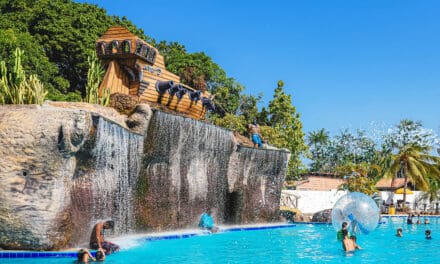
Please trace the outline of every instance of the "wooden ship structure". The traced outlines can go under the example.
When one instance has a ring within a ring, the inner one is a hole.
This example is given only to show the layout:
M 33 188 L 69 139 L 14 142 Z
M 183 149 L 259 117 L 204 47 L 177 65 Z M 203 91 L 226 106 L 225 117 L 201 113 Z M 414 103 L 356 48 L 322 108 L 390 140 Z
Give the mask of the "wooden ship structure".
M 103 66 L 107 69 L 102 82 L 99 88 L 99 93 L 103 95 L 104 89 L 110 89 L 110 94 L 118 93 L 123 94 L 127 94 L 135 97 L 142 103 L 148 103 L 154 107 L 165 108 L 195 119 L 203 119 L 207 110 L 214 110 L 214 105 L 211 99 L 211 95 L 206 91 L 197 90 L 180 82 L 180 77 L 166 70 L 163 56 L 159 54 L 158 50 L 123 27 L 119 26 L 112 26 L 96 41 L 96 52 L 101 61 Z

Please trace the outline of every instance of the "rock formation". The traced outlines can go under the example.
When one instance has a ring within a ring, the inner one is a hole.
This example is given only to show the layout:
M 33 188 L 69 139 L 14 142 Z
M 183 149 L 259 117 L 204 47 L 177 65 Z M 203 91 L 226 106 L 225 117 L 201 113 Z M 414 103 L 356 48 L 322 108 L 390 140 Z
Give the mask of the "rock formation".
M 0 106 L 0 247 L 6 249 L 22 249 L 47 250 L 80 245 L 88 240 L 91 229 L 97 220 L 111 218 L 116 221 L 115 234 L 123 234 L 145 229 L 154 230 L 194 227 L 200 214 L 208 207 L 213 209 L 216 221 L 221 224 L 229 224 L 264 222 L 277 220 L 281 188 L 289 155 L 287 151 L 261 150 L 239 146 L 235 140 L 232 132 L 206 123 L 158 111 L 153 113 L 148 105 L 138 105 L 130 111 L 130 116 L 123 115 L 110 108 L 82 103 L 58 103 L 52 102 L 39 106 Z

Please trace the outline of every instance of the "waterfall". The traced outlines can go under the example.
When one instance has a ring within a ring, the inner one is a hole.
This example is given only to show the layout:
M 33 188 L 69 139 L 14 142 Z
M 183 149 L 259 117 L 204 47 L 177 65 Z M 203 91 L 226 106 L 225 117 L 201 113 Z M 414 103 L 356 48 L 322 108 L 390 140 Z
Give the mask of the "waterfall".
M 134 205 L 134 188 L 137 182 L 140 165 L 140 155 L 142 151 L 143 143 L 143 137 L 129 132 L 119 126 L 107 121 L 102 118 L 99 118 L 96 135 L 96 142 L 91 154 L 96 158 L 95 167 L 95 175 L 93 175 L 91 180 L 92 188 L 93 210 L 93 223 L 99 220 L 111 219 L 115 221 L 115 234 L 119 234 L 133 232 L 135 228 Z
M 281 195 L 281 190 L 285 175 L 290 153 L 282 150 L 277 150 L 259 149 L 247 147 L 239 147 L 231 158 L 228 173 L 229 193 L 228 208 L 226 212 L 227 220 L 232 223 L 239 222 L 246 223 L 257 222 L 272 219 L 276 219 Z
M 231 131 L 216 126 L 192 119 L 156 111 L 151 120 L 145 144 L 145 153 L 143 165 L 140 174 L 140 179 L 145 189 L 142 194 L 143 198 L 142 205 L 137 215 L 144 227 L 160 230 L 164 229 L 181 228 L 190 226 L 195 227 L 201 213 L 210 207 L 218 224 L 227 223 L 236 224 L 250 222 L 278 220 L 279 203 L 282 185 L 285 175 L 287 163 L 290 153 L 286 151 L 259 149 L 238 146 Z
M 194 222 L 207 207 L 212 207 L 215 213 L 222 214 L 224 207 L 224 198 L 227 188 L 227 174 L 229 158 L 234 149 L 234 142 L 232 132 L 207 123 L 179 116 L 156 111 L 151 121 L 145 145 L 145 161 L 146 167 L 141 175 L 148 183 L 148 190 L 146 198 L 146 210 L 142 217 L 148 217 L 151 221 L 147 225 L 156 226 L 164 226 L 168 225 L 185 226 Z M 151 219 L 151 214 L 156 215 L 155 219 Z

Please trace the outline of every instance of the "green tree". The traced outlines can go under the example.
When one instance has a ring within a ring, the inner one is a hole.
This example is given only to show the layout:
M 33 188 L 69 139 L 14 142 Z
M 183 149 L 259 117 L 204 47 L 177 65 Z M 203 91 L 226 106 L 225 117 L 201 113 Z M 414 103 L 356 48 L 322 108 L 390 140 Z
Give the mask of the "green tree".
M 245 120 L 245 125 L 253 122 L 253 121 L 258 119 L 259 112 L 258 109 L 257 104 L 260 100 L 261 102 L 262 95 L 260 94 L 257 96 L 242 94 L 240 97 L 239 108 L 238 106 L 237 114 L 243 116 Z
M 314 131 L 309 132 L 307 136 L 307 140 L 311 153 L 313 162 L 310 166 L 312 171 L 321 171 L 325 163 L 324 157 L 325 153 L 325 147 L 328 145 L 329 141 L 329 132 L 325 131 L 324 127 L 322 129 Z
M 387 155 L 387 151 L 383 149 L 380 149 L 376 142 L 366 135 L 366 132 L 362 130 L 357 130 L 355 134 L 347 130 L 345 130 L 340 132 L 340 134 L 326 140 L 324 144 L 314 144 L 315 137 L 319 137 L 319 132 L 311 132 L 314 134 L 309 134 L 309 143 L 312 148 L 311 159 L 310 169 L 314 171 L 331 172 L 335 172 L 338 167 L 353 163 L 354 164 L 359 164 L 364 162 L 374 164 L 385 164 L 384 159 Z
M 241 133 L 239 134 L 243 134 L 246 132 L 245 119 L 243 115 L 237 116 L 232 114 L 226 113 L 227 114 L 223 117 L 213 116 L 211 120 L 212 120 L 214 124 L 228 129 L 234 131 Z
M 50 62 L 44 51 L 43 47 L 37 43 L 34 37 L 27 32 L 18 32 L 13 29 L 0 29 L 0 59 L 5 61 L 7 67 L 11 68 L 15 60 L 13 56 L 14 52 L 17 47 L 24 51 L 25 51 L 22 56 L 22 65 L 27 74 L 32 75 L 37 75 L 48 91 L 48 99 L 53 100 L 66 100 L 69 98 L 80 100 L 80 95 L 72 93 L 67 95 L 67 90 L 69 86 L 69 82 L 58 75 L 58 69 L 56 65 Z
M 400 150 L 410 145 L 414 146 L 418 146 L 422 148 L 426 148 L 431 149 L 436 145 L 438 145 L 438 139 L 436 134 L 432 130 L 424 128 L 420 121 L 413 121 L 408 119 L 404 119 L 399 122 L 399 124 L 395 126 L 395 128 L 391 129 L 389 133 L 384 136 L 384 147 L 390 151 L 396 150 Z
M 406 194 L 407 184 L 409 180 L 416 186 L 426 192 L 429 188 L 429 179 L 440 180 L 440 171 L 438 167 L 440 163 L 440 159 L 439 157 L 428 155 L 429 148 L 423 148 L 419 146 L 408 145 L 400 149 L 398 153 L 392 155 L 392 163 L 390 167 L 385 173 L 385 177 L 392 178 L 396 177 L 400 172 L 404 178 L 404 187 L 403 202 L 406 203 Z
M 430 177 L 427 178 L 428 184 L 428 189 L 424 192 L 421 195 L 419 200 L 426 200 L 430 202 L 431 203 L 435 201 L 440 201 L 440 181 L 437 179 Z
M 266 108 L 267 107 L 262 107 L 261 111 L 257 114 L 257 120 L 258 124 L 263 125 L 263 126 L 266 125 L 266 126 L 270 124 L 269 117 L 269 113 Z
M 304 133 L 302 129 L 302 124 L 300 120 L 300 116 L 296 109 L 292 104 L 291 96 L 285 93 L 283 88 L 284 84 L 281 80 L 277 82 L 277 87 L 275 90 L 273 99 L 269 103 L 269 113 L 270 127 L 272 127 L 273 134 L 266 134 L 262 131 L 263 138 L 269 139 L 269 142 L 273 145 L 279 148 L 287 148 L 291 153 L 291 157 L 289 163 L 287 179 L 291 179 L 297 177 L 304 170 L 304 166 L 301 160 L 301 156 L 305 154 L 308 148 L 304 141 Z
M 375 175 L 381 174 L 381 167 L 377 165 L 364 162 L 360 163 L 348 163 L 344 165 L 337 168 L 336 169 L 337 174 L 344 175 L 347 181 L 338 188 L 342 190 L 347 190 L 351 192 L 361 192 L 370 195 L 374 194 L 377 190 L 375 186 L 376 182 L 375 179 Z
M 87 56 L 95 50 L 95 40 L 111 26 L 119 24 L 125 26 L 140 37 L 145 38 L 142 30 L 138 29 L 127 19 L 107 15 L 105 10 L 86 3 L 78 3 L 68 0 L 42 0 L 38 1 L 28 0 L 18 0 L 16 1 L 0 1 L 0 29 L 7 30 L 12 30 L 22 38 L 16 44 L 25 50 L 29 57 L 24 59 L 24 68 L 28 69 L 43 65 L 35 68 L 36 73 L 42 76 L 43 83 L 48 85 L 50 99 L 61 100 L 80 100 L 78 93 L 85 95 L 85 87 L 88 69 Z M 40 57 L 47 57 L 41 61 Z M 3 48 L 0 44 L 0 53 Z M 2 58 L 7 61 L 11 58 Z M 33 52 L 27 53 L 28 49 Z M 48 66 L 46 62 L 52 65 Z

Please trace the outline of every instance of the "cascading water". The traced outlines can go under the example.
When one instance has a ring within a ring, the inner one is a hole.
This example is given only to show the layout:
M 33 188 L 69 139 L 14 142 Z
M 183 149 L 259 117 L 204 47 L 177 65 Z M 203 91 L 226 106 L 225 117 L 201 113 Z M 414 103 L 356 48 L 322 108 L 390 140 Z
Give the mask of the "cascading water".
M 138 216 L 139 222 L 145 227 L 159 230 L 163 229 L 180 228 L 197 225 L 198 218 L 207 208 L 211 208 L 217 223 L 225 223 L 238 224 L 244 222 L 272 220 L 277 219 L 281 185 L 284 179 L 289 152 L 276 150 L 257 149 L 238 146 L 231 131 L 199 121 L 157 111 L 151 120 L 147 138 L 145 144 L 145 152 L 144 165 L 140 173 L 140 179 L 143 189 Z
M 226 213 L 226 218 L 228 222 L 236 222 L 247 223 L 256 222 L 278 218 L 277 214 L 281 192 L 282 183 L 283 183 L 290 154 L 288 151 L 259 149 L 244 147 L 239 147 L 231 158 L 228 172 L 229 194 L 228 207 Z
M 183 227 L 195 222 L 199 215 L 208 207 L 212 207 L 215 214 L 222 216 L 225 205 L 224 201 L 227 188 L 227 174 L 229 158 L 234 149 L 233 132 L 202 122 L 157 111 L 151 121 L 145 145 L 146 152 L 144 162 L 146 166 L 141 173 L 142 180 L 147 182 L 145 205 L 141 218 L 147 219 L 146 227 L 167 227 L 172 226 Z
M 97 129 L 95 148 L 92 151 L 92 155 L 96 158 L 95 167 L 95 175 L 91 177 L 93 206 L 93 223 L 99 220 L 107 219 L 111 219 L 115 221 L 115 234 L 129 233 L 135 231 L 134 202 L 134 188 L 137 182 L 140 164 L 140 155 L 142 151 L 143 143 L 143 136 L 138 135 L 131 133 L 117 125 L 107 121 L 102 118 L 99 118 Z

